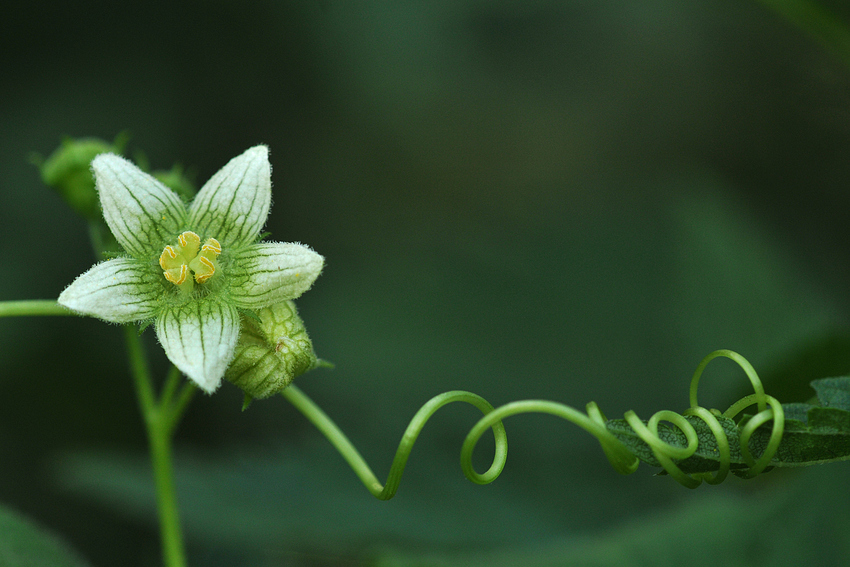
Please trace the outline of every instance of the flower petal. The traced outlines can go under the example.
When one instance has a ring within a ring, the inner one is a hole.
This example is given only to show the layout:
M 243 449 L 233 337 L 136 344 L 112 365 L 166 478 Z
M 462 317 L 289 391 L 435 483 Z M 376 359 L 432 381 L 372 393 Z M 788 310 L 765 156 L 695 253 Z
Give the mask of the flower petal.
M 267 146 L 256 146 L 234 158 L 220 170 L 203 186 L 190 207 L 190 225 L 203 233 L 202 238 L 213 237 L 220 241 L 224 248 L 239 247 L 253 242 L 264 224 L 269 212 L 271 200 L 271 171 Z
M 219 385 L 226 369 L 232 359 L 239 332 L 239 316 L 235 307 L 211 301 L 192 301 L 181 306 L 166 309 L 158 316 L 155 324 L 158 338 L 171 362 L 207 393 L 212 393 Z
M 296 298 L 309 289 L 322 270 L 324 261 L 323 257 L 304 245 L 293 243 L 261 243 L 252 246 L 237 255 L 228 271 L 228 275 L 231 280 L 231 297 L 237 306 L 245 308 L 261 308 L 279 302 Z
M 149 267 L 143 263 L 129 258 L 117 258 L 97 264 L 80 276 L 59 295 L 58 303 L 72 310 L 115 323 L 126 323 L 155 317 L 158 292 L 161 292 L 161 285 L 155 279 Z
M 113 154 L 101 154 L 91 161 L 104 217 L 110 229 L 124 249 L 134 257 L 140 258 L 160 253 L 164 245 L 169 243 L 184 227 L 186 218 L 186 208 L 182 201 L 172 190 L 125 159 Z

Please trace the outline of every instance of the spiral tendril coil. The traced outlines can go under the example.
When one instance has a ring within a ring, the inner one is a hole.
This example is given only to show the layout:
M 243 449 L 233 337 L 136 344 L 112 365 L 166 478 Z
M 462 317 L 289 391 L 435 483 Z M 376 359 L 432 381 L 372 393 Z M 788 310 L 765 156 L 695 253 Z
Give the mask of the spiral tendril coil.
M 754 477 L 768 467 L 780 444 L 784 429 L 784 410 L 776 399 L 766 394 L 757 373 L 745 358 L 731 350 L 717 350 L 705 357 L 698 366 L 692 378 L 690 388 L 690 407 L 681 414 L 667 410 L 658 411 L 645 423 L 632 411 L 625 412 L 624 419 L 635 433 L 650 449 L 656 459 L 670 476 L 687 488 L 696 488 L 704 481 L 710 484 L 720 484 L 727 476 L 731 467 L 731 451 L 729 439 L 717 416 L 733 419 L 748 407 L 755 405 L 758 412 L 739 428 L 740 452 L 748 469 L 736 473 L 746 478 Z M 443 406 L 455 402 L 466 402 L 476 407 L 484 414 L 468 433 L 461 448 L 460 462 L 463 473 L 471 481 L 478 484 L 489 484 L 501 474 L 507 460 L 507 436 L 502 422 L 505 418 L 522 413 L 541 413 L 554 415 L 575 424 L 597 438 L 603 451 L 614 469 L 623 474 L 633 473 L 641 460 L 607 428 L 607 419 L 594 401 L 587 404 L 585 414 L 565 404 L 544 400 L 524 400 L 512 402 L 496 408 L 477 394 L 463 391 L 446 392 L 431 399 L 416 413 L 402 436 L 385 484 L 381 484 L 355 447 L 330 418 L 298 388 L 291 385 L 281 393 L 325 434 L 372 494 L 382 500 L 391 499 L 397 491 L 403 471 L 418 435 L 432 415 Z M 739 400 L 722 413 L 699 406 L 697 393 L 700 378 L 709 361 L 719 357 L 731 359 L 743 369 L 755 392 Z M 694 455 L 700 443 L 695 428 L 684 416 L 695 416 L 703 421 L 716 439 L 719 465 L 717 472 L 685 473 L 676 463 Z M 482 474 L 473 468 L 472 456 L 478 441 L 489 428 L 495 436 L 495 451 L 491 466 Z M 748 443 L 756 430 L 769 421 L 774 422 L 767 445 L 757 460 L 753 457 Z M 658 426 L 662 421 L 670 423 L 681 431 L 688 443 L 683 448 L 671 445 L 659 437 Z

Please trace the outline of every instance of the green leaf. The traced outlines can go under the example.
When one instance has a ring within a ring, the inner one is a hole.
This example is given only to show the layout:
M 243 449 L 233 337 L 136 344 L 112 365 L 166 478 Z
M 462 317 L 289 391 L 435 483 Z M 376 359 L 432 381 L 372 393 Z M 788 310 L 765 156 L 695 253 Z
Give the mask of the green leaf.
M 688 415 L 685 419 L 693 426 L 697 433 L 699 444 L 694 455 L 678 463 L 679 467 L 687 473 L 716 471 L 719 463 L 718 451 L 716 439 L 702 419 Z M 642 461 L 653 466 L 662 466 L 649 447 L 622 418 L 607 421 L 607 428 L 622 442 L 628 447 L 630 451 Z M 746 466 L 740 451 L 738 426 L 731 418 L 717 417 L 729 440 L 732 468 L 742 468 Z M 658 437 L 666 443 L 674 447 L 683 448 L 687 446 L 686 436 L 675 426 L 663 422 L 658 425 Z M 754 456 L 762 454 L 758 452 Z
M 820 406 L 827 407 L 837 408 L 850 411 L 850 377 L 846 377 L 829 378 L 825 378 L 813 381 L 811 384 L 816 393 Z
M 88 567 L 89 563 L 83 560 L 63 542 L 59 538 L 7 508 L 0 506 L 0 566 L 5 567 Z

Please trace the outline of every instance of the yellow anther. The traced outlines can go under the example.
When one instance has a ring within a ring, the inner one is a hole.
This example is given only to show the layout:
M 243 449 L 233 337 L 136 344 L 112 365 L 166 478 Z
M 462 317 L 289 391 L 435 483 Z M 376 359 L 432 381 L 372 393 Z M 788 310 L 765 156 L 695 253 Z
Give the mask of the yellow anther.
M 186 280 L 188 272 L 188 267 L 186 264 L 182 264 L 177 268 L 173 268 L 165 271 L 164 274 L 167 280 L 177 285 L 183 284 Z
M 204 283 L 215 273 L 215 264 L 209 259 L 199 255 L 196 260 L 198 261 L 198 265 L 195 271 L 195 278 L 198 283 Z
M 163 251 L 159 259 L 159 263 L 163 270 L 168 270 L 170 267 L 171 262 L 169 261 L 177 258 L 177 254 L 171 246 L 167 245 Z
M 204 244 L 201 251 L 210 251 L 214 252 L 217 257 L 221 252 L 221 245 L 217 240 L 213 238 L 209 238 Z
M 216 239 L 210 238 L 205 241 L 202 248 L 200 244 L 200 238 L 195 232 L 185 231 L 177 237 L 177 246 L 166 245 L 159 259 L 165 279 L 187 291 L 191 291 L 193 283 L 189 276 L 190 270 L 194 275 L 195 282 L 202 284 L 208 281 L 213 275 L 216 269 L 215 260 L 221 252 L 221 245 Z
M 195 233 L 191 231 L 186 231 L 178 236 L 178 242 L 183 252 L 184 257 L 188 259 L 194 258 L 197 254 L 200 246 L 200 237 Z

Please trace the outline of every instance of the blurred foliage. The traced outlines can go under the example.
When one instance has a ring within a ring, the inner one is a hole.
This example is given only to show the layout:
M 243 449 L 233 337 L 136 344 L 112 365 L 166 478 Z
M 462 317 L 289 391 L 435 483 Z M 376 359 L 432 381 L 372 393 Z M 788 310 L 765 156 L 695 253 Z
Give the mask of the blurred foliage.
M 32 150 L 48 156 L 63 135 L 111 138 L 127 128 L 155 170 L 184 162 L 204 180 L 232 155 L 259 142 L 272 148 L 274 203 L 268 229 L 276 240 L 306 242 L 327 258 L 327 268 L 312 292 L 297 303 L 318 350 L 338 366 L 299 378 L 298 383 L 341 425 L 379 474 L 387 469 L 398 435 L 421 403 L 444 389 L 472 389 L 497 404 L 520 398 L 549 398 L 577 406 L 595 399 L 609 417 L 687 407 L 687 380 L 701 357 L 718 347 L 737 350 L 767 376 L 767 390 L 784 402 L 807 400 L 809 379 L 849 373 L 847 352 L 850 265 L 847 261 L 846 212 L 850 206 L 850 73 L 841 59 L 756 2 L 534 2 L 465 0 L 427 3 L 260 2 L 247 5 L 222 2 L 15 5 L 5 16 L 0 117 L 0 299 L 51 298 L 92 263 L 86 226 L 43 184 L 26 158 Z M 746 558 L 749 564 L 837 563 L 848 554 L 846 463 L 767 475 L 692 492 L 644 470 L 624 479 L 610 470 L 593 439 L 547 416 L 516 417 L 506 423 L 511 444 L 506 471 L 492 486 L 478 487 L 464 481 L 456 462 L 461 440 L 476 416 L 450 408 L 426 427 L 412 456 L 398 496 L 388 503 L 374 501 L 319 434 L 279 397 L 253 404 L 243 415 L 239 389 L 225 385 L 216 395 L 195 400 L 178 435 L 177 473 L 193 565 L 357 565 L 540 564 L 669 564 L 674 556 Z M 96 565 L 151 565 L 159 556 L 144 438 L 117 329 L 92 320 L 3 320 L 0 380 L 0 499 L 62 534 Z M 725 408 L 745 384 L 738 370 L 720 365 L 702 380 L 701 402 Z M 145 334 L 159 374 L 167 368 L 150 332 Z M 847 18 L 840 3 L 829 3 L 829 12 Z
M 461 552 L 452 555 L 392 550 L 377 554 L 376 567 L 447 567 L 456 565 L 497 567 L 504 566 L 552 567 L 578 564 L 583 567 L 658 566 L 675 565 L 686 559 L 687 564 L 696 567 L 709 567 L 717 564 L 719 557 L 724 565 L 746 567 L 805 564 L 812 561 L 822 565 L 841 565 L 850 552 L 850 545 L 842 535 L 850 526 L 850 517 L 844 500 L 834 501 L 829 496 L 842 491 L 847 481 L 847 475 L 836 476 L 824 468 L 813 472 L 813 485 L 795 478 L 781 491 L 746 497 L 726 494 L 697 496 L 691 503 L 676 510 L 652 514 L 633 513 L 628 521 L 614 527 L 602 529 L 597 534 L 552 540 L 538 546 L 509 551 Z M 822 545 L 823 541 L 840 542 L 838 546 Z M 813 499 L 824 504 L 816 508 L 810 505 Z M 823 534 L 824 540 L 812 535 Z
M 690 492 L 694 496 L 675 509 L 629 510 L 603 499 L 594 504 L 604 507 L 609 521 L 596 530 L 567 533 L 550 530 L 551 515 L 542 517 L 537 503 L 501 496 L 501 506 L 495 506 L 492 494 L 471 498 L 444 482 L 402 493 L 391 505 L 405 508 L 401 515 L 374 506 L 374 501 L 349 497 L 343 476 L 331 472 L 327 483 L 316 481 L 315 468 L 329 463 L 314 446 L 306 450 L 267 450 L 262 456 L 239 453 L 217 461 L 194 458 L 179 463 L 178 483 L 187 488 L 184 508 L 190 536 L 201 543 L 195 561 L 200 564 L 433 566 L 608 566 L 671 565 L 685 557 L 694 566 L 713 566 L 719 556 L 731 565 L 792 565 L 812 559 L 823 565 L 841 564 L 850 551 L 850 543 L 843 535 L 850 526 L 845 489 L 849 468 L 818 467 L 777 481 L 782 487 L 748 493 L 732 490 Z M 142 522 L 153 514 L 153 493 L 141 458 L 130 459 L 117 454 L 89 454 L 62 457 L 63 484 L 121 510 L 121 515 Z M 563 507 L 559 515 L 581 517 L 591 509 Z M 440 466 L 431 477 L 451 480 L 453 471 Z M 309 527 L 322 524 L 321 532 Z M 654 482 L 673 482 L 665 477 Z
M 850 67 L 850 27 L 830 5 L 835 3 L 835 8 L 843 9 L 849 17 L 845 4 L 827 0 L 818 2 L 809 0 L 757 0 L 790 22 L 796 25 L 829 50 L 842 59 L 846 65 Z
M 0 507 L 0 564 L 4 567 L 85 567 L 89 564 L 79 558 L 77 554 L 69 549 L 66 544 L 53 535 L 24 518 L 4 507 Z

